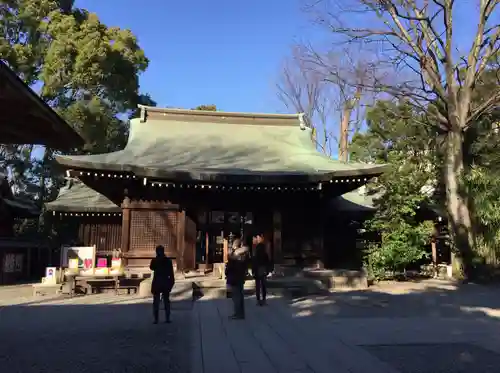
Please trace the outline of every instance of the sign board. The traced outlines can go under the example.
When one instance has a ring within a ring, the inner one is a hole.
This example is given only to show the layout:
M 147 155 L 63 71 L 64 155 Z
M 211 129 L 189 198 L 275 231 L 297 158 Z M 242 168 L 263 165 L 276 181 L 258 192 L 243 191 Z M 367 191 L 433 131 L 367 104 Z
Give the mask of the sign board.
M 44 282 L 50 284 L 56 284 L 57 282 L 57 268 L 55 267 L 46 267 L 45 280 Z
M 69 259 L 68 264 L 68 268 L 70 269 L 77 270 L 78 268 L 79 263 L 79 259 Z
M 117 275 L 122 274 L 123 270 L 122 265 L 122 259 L 120 258 L 112 258 L 110 273 L 112 275 Z
M 78 260 L 78 268 L 82 269 L 87 271 L 92 269 L 93 271 L 94 266 L 96 250 L 95 246 L 83 247 L 77 247 L 63 246 L 61 250 L 61 266 L 66 268 L 69 267 L 70 260 L 72 260 L 71 264 L 74 266 L 74 260 Z
M 98 267 L 97 269 L 96 267 L 94 274 L 97 275 L 109 275 L 110 273 L 109 268 L 105 267 Z
M 114 269 L 118 269 L 122 267 L 122 262 L 121 258 L 113 258 L 112 261 L 111 267 Z

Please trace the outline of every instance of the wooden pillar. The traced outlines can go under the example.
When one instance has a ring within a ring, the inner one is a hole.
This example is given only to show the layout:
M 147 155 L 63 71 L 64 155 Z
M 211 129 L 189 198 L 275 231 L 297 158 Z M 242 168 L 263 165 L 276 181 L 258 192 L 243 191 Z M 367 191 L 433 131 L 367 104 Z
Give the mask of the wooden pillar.
M 282 226 L 281 211 L 273 211 L 273 219 L 272 223 L 273 227 L 273 259 L 275 264 L 280 264 L 282 261 Z
M 131 220 L 130 199 L 126 196 L 122 204 L 122 229 L 121 246 L 121 250 L 123 254 L 129 252 L 130 238 L 130 226 Z M 125 261 L 124 265 L 126 265 L 126 259 L 121 259 Z
M 438 278 L 439 274 L 437 263 L 437 252 L 436 239 L 433 238 L 431 242 L 432 257 L 433 275 L 436 278 Z
M 318 214 L 319 218 L 315 234 L 318 235 L 317 244 L 318 245 L 317 250 L 319 258 L 317 262 L 317 267 L 323 269 L 327 261 L 325 245 L 325 225 L 327 218 L 326 219 L 327 213 L 327 209 L 319 207 L 322 206 L 327 206 L 328 204 L 321 195 L 319 202 Z
M 181 272 L 185 270 L 185 239 L 186 219 L 186 215 L 185 211 L 177 211 L 177 230 L 176 235 L 177 235 L 176 239 L 177 249 L 176 247 L 177 255 L 176 261 L 177 263 L 177 272 Z
M 31 279 L 32 260 L 32 248 L 27 248 L 27 265 L 26 269 L 27 279 Z
M 228 239 L 224 238 L 223 241 L 223 263 L 227 263 L 228 259 L 228 254 L 229 244 Z
M 318 245 L 319 245 L 318 250 L 320 254 L 320 259 L 318 263 L 318 267 L 322 269 L 325 268 L 325 264 L 327 261 L 327 254 L 325 246 L 325 219 L 323 214 L 322 213 L 320 220 L 320 228 L 318 234 L 320 235 Z
M 5 280 L 4 279 L 5 276 L 4 271 L 4 255 L 5 255 L 1 250 L 0 252 L 0 285 L 3 285 Z

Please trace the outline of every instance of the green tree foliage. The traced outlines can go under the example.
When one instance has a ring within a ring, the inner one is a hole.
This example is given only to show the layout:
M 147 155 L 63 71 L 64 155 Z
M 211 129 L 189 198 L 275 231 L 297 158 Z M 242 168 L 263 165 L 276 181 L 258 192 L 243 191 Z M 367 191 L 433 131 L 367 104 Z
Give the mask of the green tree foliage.
M 88 144 L 84 152 L 105 152 L 118 150 L 125 144 L 128 128 L 125 120 L 132 115 L 138 104 L 150 97 L 140 95 L 138 77 L 148 67 L 148 61 L 135 36 L 130 30 L 107 26 L 101 22 L 96 14 L 74 7 L 73 0 L 7 0 L 0 2 L 0 56 L 25 82 L 39 91 L 41 98 L 58 112 L 68 123 L 76 128 Z M 19 193 L 23 191 L 33 193 L 32 198 L 42 203 L 55 195 L 63 181 L 62 176 L 53 160 L 54 150 L 30 146 L 5 146 L 0 150 L 2 166 L 10 170 L 11 180 L 17 187 L 13 189 Z
M 207 111 L 217 111 L 217 109 L 216 105 L 212 104 L 208 104 L 210 105 L 200 105 L 194 108 L 194 110 Z
M 407 267 L 426 256 L 426 246 L 431 239 L 434 228 L 432 221 L 423 221 L 418 213 L 423 205 L 430 202 L 437 181 L 436 155 L 429 141 L 429 127 L 421 125 L 421 121 L 425 119 L 423 114 L 415 111 L 411 106 L 387 101 L 379 101 L 367 114 L 368 131 L 355 135 L 350 148 L 352 160 L 374 163 L 389 163 L 390 169 L 369 186 L 370 192 L 376 194 L 375 203 L 377 210 L 376 214 L 367 224 L 368 229 L 380 234 L 380 241 L 370 244 L 365 259 L 368 270 L 375 278 L 383 278 L 387 273 L 404 272 Z
M 466 178 L 467 186 L 473 198 L 474 206 L 475 230 L 476 235 L 475 266 L 480 266 L 484 264 L 488 266 L 498 266 L 500 262 L 500 172 L 497 170 L 492 171 L 489 167 L 477 165 L 472 167 Z M 483 275 L 486 272 L 481 271 Z
M 75 126 L 90 145 L 88 151 L 116 150 L 123 145 L 124 124 L 116 120 L 117 115 L 133 111 L 139 101 L 138 88 L 139 90 L 138 75 L 147 68 L 148 61 L 131 31 L 107 26 L 100 22 L 98 16 L 83 9 L 73 8 L 73 1 L 37 0 L 4 1 L 0 7 L 0 55 L 27 83 L 41 86 L 40 94 L 43 99 L 58 111 L 71 125 Z

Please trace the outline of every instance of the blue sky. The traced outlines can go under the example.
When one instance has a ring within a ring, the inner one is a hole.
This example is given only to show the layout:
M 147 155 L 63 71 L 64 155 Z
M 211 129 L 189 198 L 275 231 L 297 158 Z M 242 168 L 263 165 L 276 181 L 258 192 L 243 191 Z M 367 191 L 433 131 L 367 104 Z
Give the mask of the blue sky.
M 150 93 L 159 106 L 170 106 L 190 108 L 202 104 L 216 104 L 219 109 L 227 111 L 277 112 L 285 109 L 277 99 L 275 86 L 283 62 L 295 40 L 305 37 L 310 28 L 300 9 L 300 0 L 261 0 L 245 1 L 223 0 L 185 0 L 181 1 L 147 0 L 140 2 L 129 0 L 79 0 L 75 5 L 96 13 L 106 25 L 131 29 L 138 38 L 141 46 L 150 60 L 150 66 L 141 78 L 141 92 Z
M 189 108 L 202 104 L 216 104 L 221 111 L 282 112 L 286 110 L 276 96 L 276 86 L 283 63 L 295 42 L 302 40 L 317 41 L 320 37 L 318 29 L 311 27 L 311 22 L 301 9 L 304 0 L 259 0 L 245 1 L 223 0 L 187 0 L 179 1 L 157 0 L 144 0 L 140 2 L 129 0 L 77 0 L 75 5 L 96 13 L 106 25 L 132 29 L 150 61 L 149 69 L 141 76 L 141 93 L 150 93 L 159 106 L 171 106 Z M 474 2 L 464 1 L 454 14 L 456 37 L 461 45 L 476 26 L 477 11 Z M 467 39 L 466 46 L 470 45 Z

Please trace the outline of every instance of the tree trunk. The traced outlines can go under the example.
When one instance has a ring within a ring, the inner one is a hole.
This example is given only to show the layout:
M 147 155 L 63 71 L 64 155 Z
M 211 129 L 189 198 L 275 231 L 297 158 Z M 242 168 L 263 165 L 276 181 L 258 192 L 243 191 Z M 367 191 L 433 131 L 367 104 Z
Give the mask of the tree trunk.
M 359 102 L 361 94 L 361 89 L 362 88 L 358 87 L 355 94 L 353 98 L 348 98 L 344 104 L 343 114 L 341 122 L 340 134 L 339 149 L 339 160 L 344 162 L 348 162 L 349 158 L 348 148 L 349 146 L 349 128 L 351 115 L 357 102 Z
M 464 160 L 464 150 L 463 135 L 461 129 L 451 129 L 447 136 L 447 142 L 445 166 L 445 174 L 446 200 L 453 246 L 452 249 L 455 255 L 452 255 L 452 261 L 457 261 L 453 265 L 454 271 L 459 270 L 459 273 L 453 273 L 467 280 L 471 277 L 472 252 L 474 245 L 474 236 L 472 227 L 471 214 L 469 208 L 467 192 L 463 182 L 463 178 L 465 169 Z
M 345 104 L 342 117 L 341 124 L 340 132 L 339 151 L 339 160 L 344 162 L 348 162 L 348 158 L 349 158 L 348 154 L 349 134 L 349 124 L 352 108 L 350 100 L 348 100 Z
M 50 158 L 51 152 L 49 148 L 45 147 L 41 165 L 41 173 L 39 181 L 39 200 L 40 206 L 42 213 L 39 215 L 37 223 L 37 233 L 40 235 L 45 236 L 45 233 L 47 233 L 47 226 L 44 221 L 45 215 L 43 212 L 44 202 L 46 201 L 46 197 L 47 191 L 46 184 L 47 174 L 46 176 L 47 169 L 47 165 Z

